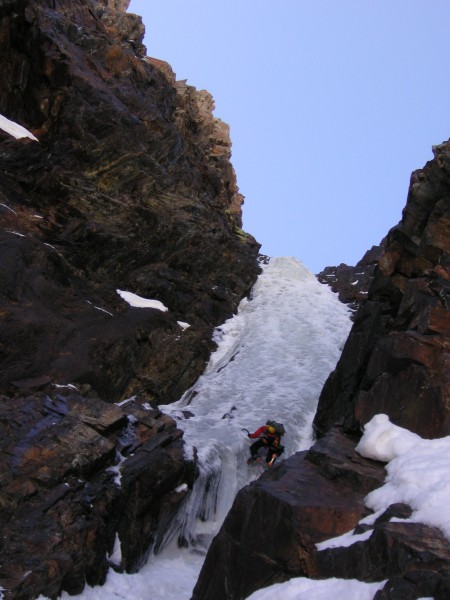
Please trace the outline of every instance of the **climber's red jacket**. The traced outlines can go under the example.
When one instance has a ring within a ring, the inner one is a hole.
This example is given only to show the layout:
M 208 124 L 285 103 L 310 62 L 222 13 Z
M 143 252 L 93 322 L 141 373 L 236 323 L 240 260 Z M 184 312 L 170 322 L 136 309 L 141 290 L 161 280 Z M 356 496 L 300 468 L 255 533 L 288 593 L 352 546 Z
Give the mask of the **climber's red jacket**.
M 278 446 L 280 442 L 280 436 L 276 433 L 273 434 L 267 431 L 268 426 L 264 425 L 257 429 L 254 433 L 248 434 L 248 438 L 261 438 L 267 445 L 272 446 Z

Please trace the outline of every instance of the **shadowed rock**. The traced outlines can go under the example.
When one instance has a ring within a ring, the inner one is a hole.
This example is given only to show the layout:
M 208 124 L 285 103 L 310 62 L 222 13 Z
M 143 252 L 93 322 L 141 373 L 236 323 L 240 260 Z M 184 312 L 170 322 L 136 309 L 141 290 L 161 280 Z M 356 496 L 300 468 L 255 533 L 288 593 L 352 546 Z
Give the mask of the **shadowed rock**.
M 146 57 L 141 17 L 125 14 L 128 0 L 10 0 L 0 3 L 0 114 L 30 130 L 39 141 L 16 139 L 0 129 L 0 445 L 0 518 L 3 536 L 0 545 L 0 585 L 5 599 L 56 598 L 61 592 L 80 593 L 85 583 L 102 584 L 111 561 L 116 569 L 137 570 L 151 549 L 159 547 L 165 527 L 192 485 L 196 466 L 184 458 L 181 434 L 154 406 L 176 400 L 198 379 L 214 345 L 211 340 L 213 328 L 231 316 L 258 276 L 258 243 L 242 230 L 242 203 L 230 157 L 229 127 L 214 116 L 212 95 L 177 81 L 168 63 Z M 168 312 L 131 307 L 116 292 L 121 289 L 165 304 Z M 136 400 L 120 407 L 111 404 L 132 396 Z
M 196 474 L 195 465 L 184 458 L 182 435 L 172 419 L 153 409 L 146 410 L 134 401 L 120 407 L 92 399 L 87 400 L 67 389 L 59 393 L 50 391 L 23 398 L 0 398 L 1 447 L 0 456 L 0 523 L 2 531 L 0 582 L 5 600 L 15 598 L 32 599 L 41 594 L 54 599 L 64 590 L 80 594 L 86 582 L 92 585 L 104 583 L 116 539 L 120 541 L 120 558 L 110 563 L 116 568 L 135 571 L 164 532 L 164 526 L 192 486 Z M 183 493 L 176 490 L 181 484 L 185 484 Z
M 192 597 L 196 600 L 215 598 L 219 600 L 243 600 L 255 590 L 299 576 L 319 577 L 316 562 L 316 543 L 342 534 L 352 529 L 369 511 L 364 505 L 365 494 L 382 483 L 385 474 L 382 464 L 359 457 L 353 449 L 353 441 L 336 430 L 310 451 L 297 454 L 282 462 L 275 469 L 265 472 L 261 478 L 240 491 L 218 535 L 213 540 Z
M 321 435 L 337 422 L 342 423 L 347 431 L 359 431 L 377 413 L 387 413 L 393 422 L 427 438 L 441 437 L 450 434 L 450 406 L 448 400 L 450 381 L 450 238 L 449 233 L 450 211 L 450 144 L 446 143 L 434 148 L 435 159 L 412 175 L 408 198 L 401 223 L 389 232 L 384 245 L 385 249 L 368 294 L 368 299 L 360 308 L 339 362 L 323 389 L 314 423 L 317 434 Z
M 0 251 L 2 258 L 0 289 L 0 355 L 2 359 L 0 391 L 12 394 L 11 382 L 44 376 L 61 383 L 88 383 L 103 399 L 116 400 L 141 392 L 163 403 L 178 399 L 202 372 L 213 345 L 210 341 L 213 328 L 230 316 L 256 279 L 258 243 L 242 231 L 241 208 L 243 201 L 230 160 L 231 148 L 228 126 L 213 116 L 214 103 L 209 93 L 177 81 L 168 65 L 143 56 L 141 18 L 122 13 L 128 2 L 59 1 L 56 10 L 52 2 L 19 0 L 1 5 L 0 43 L 1 65 L 0 113 L 32 130 L 40 141 L 16 140 L 0 130 L 1 163 L 0 198 Z M 157 299 L 167 306 L 168 312 L 131 308 L 115 292 L 120 288 L 146 298 Z M 191 324 L 184 332 L 176 321 Z M 133 39 L 125 23 L 134 24 Z
M 349 305 L 352 309 L 357 310 L 361 303 L 365 301 L 379 261 L 383 253 L 383 247 L 384 241 L 382 241 L 380 246 L 373 246 L 355 266 L 349 266 L 343 263 L 337 266 L 328 266 L 316 276 L 319 282 L 330 286 L 333 291 L 338 293 L 340 301 Z
M 344 573 L 346 578 L 370 582 L 388 580 L 384 588 L 374 597 L 378 600 L 384 598 L 403 598 L 434 597 L 439 589 L 449 591 L 448 580 L 450 572 L 448 541 L 440 530 L 417 523 L 385 522 L 378 521 L 369 539 L 363 542 L 356 542 L 347 548 L 342 547 L 324 550 L 317 553 L 317 564 L 321 577 L 341 577 Z

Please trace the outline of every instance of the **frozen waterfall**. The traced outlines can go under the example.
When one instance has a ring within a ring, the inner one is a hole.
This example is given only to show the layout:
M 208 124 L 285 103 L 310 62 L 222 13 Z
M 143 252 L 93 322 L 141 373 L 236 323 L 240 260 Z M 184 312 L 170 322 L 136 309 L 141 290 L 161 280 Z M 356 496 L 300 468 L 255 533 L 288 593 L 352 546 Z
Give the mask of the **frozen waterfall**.
M 78 598 L 99 600 L 104 598 L 147 599 L 149 595 L 156 600 L 189 600 L 209 543 L 220 527 L 239 489 L 260 474 L 263 467 L 246 465 L 250 442 L 243 428 L 253 431 L 271 418 L 284 423 L 287 432 L 282 441 L 285 447 L 284 459 L 299 450 L 308 448 L 312 441 L 311 425 L 320 392 L 327 377 L 337 362 L 351 325 L 349 310 L 328 287 L 323 285 L 295 258 L 273 258 L 263 269 L 248 299 L 242 300 L 237 314 L 216 330 L 215 339 L 218 345 L 204 373 L 193 387 L 176 403 L 160 408 L 173 416 L 184 433 L 187 453 L 198 452 L 200 475 L 192 492 L 167 533 L 159 554 L 152 556 L 146 566 L 136 575 L 119 575 L 111 570 L 104 587 L 88 588 Z M 186 547 L 179 548 L 180 538 Z

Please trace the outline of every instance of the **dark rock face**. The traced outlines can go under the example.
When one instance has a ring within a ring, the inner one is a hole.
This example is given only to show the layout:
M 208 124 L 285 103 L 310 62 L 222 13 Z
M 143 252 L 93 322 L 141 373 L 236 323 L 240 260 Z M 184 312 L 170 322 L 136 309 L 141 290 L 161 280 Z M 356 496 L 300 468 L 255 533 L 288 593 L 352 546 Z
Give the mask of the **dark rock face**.
M 450 434 L 450 352 L 450 142 L 435 148 L 435 159 L 412 175 L 408 199 L 400 224 L 391 230 L 384 241 L 382 254 L 377 256 L 366 301 L 362 301 L 340 360 L 324 386 L 314 422 L 319 441 L 307 452 L 292 457 L 240 492 L 221 530 L 211 545 L 192 600 L 222 599 L 241 600 L 257 589 L 298 576 L 314 578 L 355 578 L 366 582 L 387 580 L 385 587 L 376 594 L 377 600 L 429 597 L 442 599 L 450 597 L 450 569 L 449 542 L 439 530 L 420 523 L 392 522 L 393 517 L 407 518 L 412 510 L 407 506 L 391 506 L 372 526 L 358 525 L 355 534 L 373 530 L 369 538 L 357 539 L 351 546 L 318 550 L 315 543 L 352 530 L 365 513 L 364 496 L 383 481 L 382 464 L 366 462 L 353 450 L 364 425 L 377 413 L 386 413 L 394 423 L 428 438 L 439 438 Z M 344 279 L 354 275 L 352 269 L 343 267 L 323 273 Z
M 384 522 L 381 516 L 373 527 L 371 535 L 367 541 L 357 542 L 346 548 L 336 548 L 324 550 L 317 553 L 317 564 L 319 572 L 329 577 L 341 577 L 344 572 L 346 577 L 366 581 L 379 581 L 388 580 L 384 588 L 375 595 L 376 600 L 384 598 L 398 598 L 439 597 L 444 591 L 448 594 L 450 590 L 448 579 L 450 572 L 448 549 L 448 541 L 440 530 L 417 523 Z M 395 515 L 395 511 L 391 511 L 388 519 Z
M 322 434 L 336 422 L 342 422 L 347 431 L 359 431 L 376 413 L 387 413 L 393 422 L 427 438 L 440 437 L 450 434 L 450 406 L 447 398 L 450 385 L 450 238 L 449 232 L 450 212 L 450 143 L 435 148 L 435 159 L 420 170 L 413 173 L 406 206 L 401 223 L 390 231 L 386 239 L 385 250 L 368 293 L 368 300 L 361 306 L 337 367 L 324 386 L 314 424 L 318 435 Z
M 393 505 L 371 525 L 356 525 L 370 512 L 364 505 L 365 495 L 383 483 L 385 473 L 382 464 L 362 458 L 354 451 L 355 439 L 335 427 L 307 452 L 297 454 L 240 491 L 230 512 L 211 546 L 191 600 L 243 600 L 256 590 L 297 577 L 308 577 L 314 579 L 341 578 L 358 579 L 366 582 L 387 580 L 386 585 L 375 595 L 376 600 L 427 597 L 446 599 L 450 590 L 450 568 L 448 541 L 440 530 L 417 523 L 391 522 L 393 518 L 407 519 L 412 511 L 407 505 Z M 315 544 L 353 530 L 355 538 L 352 545 L 319 550 Z M 360 539 L 355 536 L 369 531 L 371 537 Z
M 195 465 L 185 460 L 180 430 L 153 407 L 176 400 L 200 375 L 212 349 L 212 329 L 231 315 L 258 277 L 258 243 L 241 229 L 241 197 L 230 161 L 231 149 L 228 126 L 213 116 L 214 102 L 209 94 L 177 81 L 168 64 L 145 56 L 142 19 L 125 13 L 128 0 L 10 0 L 0 3 L 0 114 L 30 130 L 39 141 L 17 139 L 0 129 L 0 474 L 1 538 L 0 545 L 0 582 L 5 598 L 35 599 L 41 593 L 53 599 L 63 590 L 79 593 L 85 585 L 103 582 L 116 536 L 120 539 L 122 558 L 114 568 L 136 571 L 150 549 L 161 544 L 161 533 L 195 479 Z M 162 302 L 169 310 L 132 308 L 115 290 L 122 290 Z M 120 408 L 111 403 L 130 397 L 136 399 Z M 121 470 L 120 486 L 113 481 L 117 473 L 109 468 Z
M 229 127 L 212 116 L 213 102 L 210 95 L 175 80 L 168 64 L 141 57 L 143 28 L 138 17 L 116 11 L 128 2 L 54 1 L 1 3 L 0 62 L 0 113 L 32 130 L 40 141 L 16 140 L 1 131 L 0 236 L 2 263 L 0 297 L 2 371 L 0 375 L 0 391 L 15 394 L 13 382 L 46 375 L 59 383 L 88 383 L 104 399 L 114 401 L 141 391 L 161 402 L 171 402 L 196 380 L 212 347 L 209 341 L 213 327 L 230 316 L 256 279 L 258 244 L 240 229 L 242 200 L 230 161 Z M 131 308 L 116 294 L 117 288 L 165 303 L 168 313 Z M 189 323 L 191 328 L 183 332 L 176 320 Z
M 321 272 L 317 276 L 319 282 L 330 286 L 334 293 L 338 293 L 340 301 L 347 304 L 356 311 L 359 307 L 367 298 L 368 291 L 373 280 L 376 268 L 380 259 L 383 254 L 383 242 L 378 246 L 373 246 L 355 266 L 349 266 L 343 263 L 337 266 L 331 266 L 327 267 Z
M 87 581 L 91 585 L 104 583 L 116 537 L 120 538 L 121 560 L 113 563 L 114 567 L 132 572 L 138 568 L 149 548 L 157 542 L 164 529 L 164 524 L 192 487 L 196 471 L 195 464 L 184 459 L 182 433 L 176 427 L 174 421 L 157 410 L 145 410 L 137 402 L 130 402 L 122 407 L 91 399 L 87 400 L 68 388 L 52 391 L 50 387 L 45 391 L 21 399 L 0 398 L 1 451 L 0 456 L 0 519 L 2 534 L 0 550 L 0 582 L 5 600 L 15 598 L 32 599 L 41 594 L 54 599 L 64 590 L 79 594 Z
M 221 530 L 212 543 L 193 595 L 193 600 L 204 600 L 212 598 L 219 600 L 242 600 L 256 590 L 298 576 L 318 577 L 316 543 L 352 530 L 369 511 L 364 505 L 364 496 L 384 481 L 384 470 L 381 464 L 361 458 L 354 450 L 354 440 L 338 431 L 334 430 L 310 451 L 294 455 L 271 471 L 266 471 L 260 479 L 241 490 Z

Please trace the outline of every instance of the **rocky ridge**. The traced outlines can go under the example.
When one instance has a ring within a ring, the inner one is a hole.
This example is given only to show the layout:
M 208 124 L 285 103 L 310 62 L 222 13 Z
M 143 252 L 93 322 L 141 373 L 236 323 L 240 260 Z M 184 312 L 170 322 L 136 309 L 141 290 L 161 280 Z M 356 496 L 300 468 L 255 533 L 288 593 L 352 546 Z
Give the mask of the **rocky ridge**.
M 201 373 L 212 349 L 212 329 L 232 315 L 257 278 L 259 244 L 241 229 L 242 199 L 231 162 L 229 127 L 214 116 L 212 95 L 177 80 L 168 63 L 147 57 L 140 16 L 127 14 L 128 0 L 9 0 L 0 4 L 0 114 L 28 129 L 38 139 L 16 139 L 0 129 L 0 433 L 0 499 L 2 527 L 0 581 L 4 599 L 56 598 L 63 590 L 78 594 L 86 583 L 102 584 L 109 566 L 131 572 L 137 570 L 151 548 L 157 547 L 168 520 L 190 489 L 196 475 L 195 459 L 185 459 L 181 431 L 155 407 L 179 398 Z M 118 289 L 163 303 L 168 310 L 134 308 L 122 299 Z
M 316 276 L 319 282 L 330 286 L 334 293 L 338 293 L 340 301 L 346 303 L 355 311 L 367 299 L 367 295 L 375 273 L 379 260 L 383 254 L 383 242 L 378 246 L 373 246 L 355 266 L 350 266 L 343 263 L 337 266 L 328 266 Z
M 366 299 L 361 301 L 348 339 L 336 368 L 325 384 L 314 421 L 317 443 L 307 452 L 297 454 L 240 491 L 223 527 L 212 543 L 193 594 L 193 600 L 243 600 L 255 590 L 299 576 L 320 579 L 334 577 L 387 582 L 374 598 L 395 600 L 428 597 L 443 600 L 450 596 L 450 566 L 449 541 L 438 529 L 421 524 L 391 520 L 410 516 L 411 506 L 393 505 L 369 527 L 374 530 L 369 539 L 359 539 L 350 546 L 318 550 L 317 543 L 347 532 L 361 533 L 364 529 L 358 523 L 365 514 L 364 496 L 384 481 L 383 464 L 361 458 L 354 450 L 365 425 L 375 414 L 386 413 L 392 422 L 429 439 L 450 435 L 450 328 L 450 141 L 434 148 L 435 158 L 412 175 L 407 201 L 401 222 L 388 233 L 371 275 Z M 334 272 L 353 278 L 354 270 L 342 267 Z

